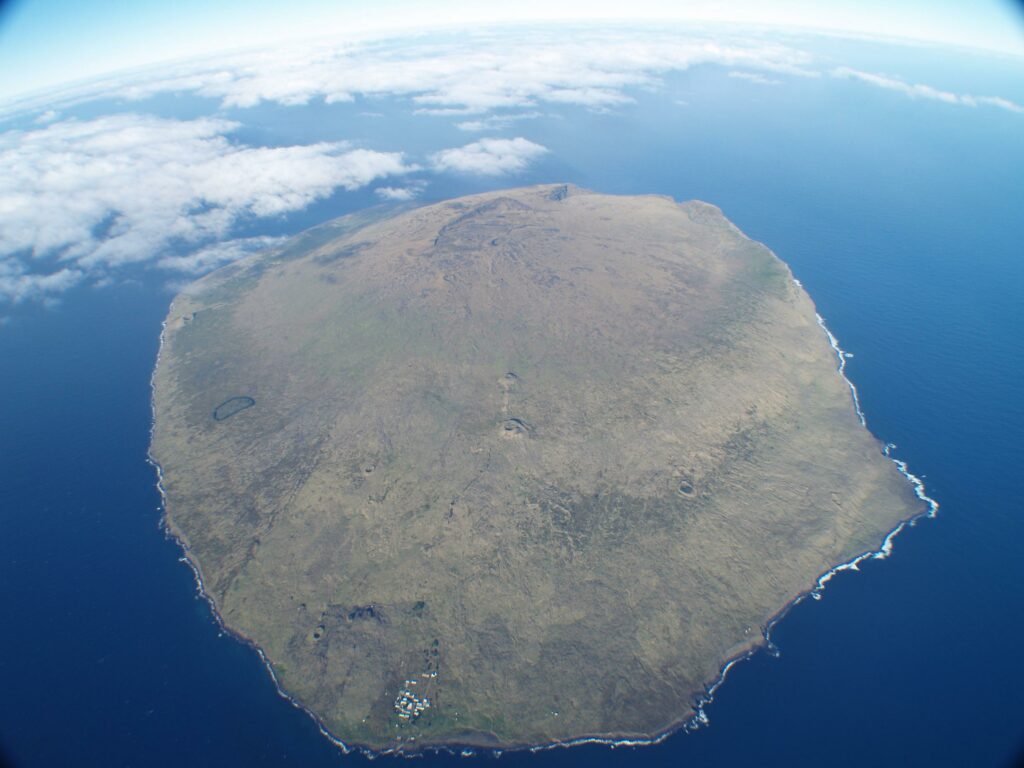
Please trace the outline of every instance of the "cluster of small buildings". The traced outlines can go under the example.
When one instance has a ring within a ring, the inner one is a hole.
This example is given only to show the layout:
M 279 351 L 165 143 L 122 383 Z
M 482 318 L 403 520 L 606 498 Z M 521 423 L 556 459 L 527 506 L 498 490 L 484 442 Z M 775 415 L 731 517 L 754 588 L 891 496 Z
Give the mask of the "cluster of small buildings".
M 399 691 L 394 704 L 394 708 L 399 718 L 408 721 L 416 720 L 431 704 L 429 697 L 416 693 L 417 679 L 410 679 L 405 681 L 404 685 Z M 436 672 L 432 674 L 436 676 Z

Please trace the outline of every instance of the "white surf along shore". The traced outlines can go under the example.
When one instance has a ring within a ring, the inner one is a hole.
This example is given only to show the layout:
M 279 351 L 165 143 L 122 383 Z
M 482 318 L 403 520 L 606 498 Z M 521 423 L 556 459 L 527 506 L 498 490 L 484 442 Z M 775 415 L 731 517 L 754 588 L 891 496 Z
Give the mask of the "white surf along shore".
M 859 564 L 867 560 L 882 560 L 892 554 L 895 537 L 922 518 L 935 518 L 940 504 L 927 494 L 923 481 L 909 470 L 906 462 L 891 455 L 897 446 L 886 442 L 883 452 L 912 485 L 916 496 L 926 505 L 924 511 L 900 523 L 885 536 L 879 549 L 863 553 L 844 563 L 834 566 L 817 578 L 812 588 L 796 597 L 762 627 L 763 642 L 726 662 L 717 676 L 696 699 L 694 714 L 649 738 L 611 738 L 591 736 L 523 748 L 531 752 L 585 745 L 603 745 L 613 747 L 632 747 L 659 744 L 678 731 L 690 732 L 709 724 L 706 709 L 734 666 L 752 656 L 763 647 L 774 657 L 780 653 L 771 638 L 771 632 L 792 608 L 808 598 L 819 600 L 831 579 L 842 571 L 859 571 Z M 220 631 L 252 647 L 264 664 L 279 696 L 310 717 L 324 737 L 345 753 L 357 751 L 370 756 L 399 753 L 411 757 L 420 753 L 414 741 L 406 745 L 409 749 L 400 748 L 377 751 L 346 744 L 331 733 L 318 715 L 283 689 L 269 659 L 254 641 L 227 626 L 217 610 L 215 603 L 206 590 L 200 568 L 183 540 L 171 530 L 167 520 L 167 504 L 162 469 L 150 453 L 146 460 L 153 466 L 157 476 L 156 486 L 161 500 L 160 526 L 166 535 L 177 543 L 183 554 L 178 560 L 191 568 L 198 596 L 207 602 Z M 867 428 L 867 422 L 861 407 L 857 388 L 845 373 L 847 359 L 852 356 L 843 350 L 820 314 L 815 312 L 816 319 L 837 357 L 837 371 L 849 387 L 854 408 L 861 425 Z M 470 747 L 453 744 L 449 746 L 429 746 L 428 751 L 451 753 L 467 757 L 482 753 L 498 755 L 507 750 Z M 155 373 L 165 345 L 166 325 L 164 321 L 161 328 L 157 359 L 150 379 L 152 412 L 150 444 L 155 426 Z M 793 278 L 795 285 L 803 287 L 798 279 Z

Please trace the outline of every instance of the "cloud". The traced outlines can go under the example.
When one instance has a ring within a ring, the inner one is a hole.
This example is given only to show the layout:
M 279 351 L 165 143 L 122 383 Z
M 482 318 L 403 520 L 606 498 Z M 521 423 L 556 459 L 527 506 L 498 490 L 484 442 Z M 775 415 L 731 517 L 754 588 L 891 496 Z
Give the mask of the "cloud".
M 201 274 L 238 259 L 279 245 L 287 240 L 286 236 L 275 237 L 267 236 L 240 238 L 215 243 L 188 254 L 165 256 L 157 261 L 156 265 L 163 269 L 195 275 Z
M 319 99 L 329 103 L 351 102 L 357 98 L 396 97 L 408 100 L 419 115 L 477 115 L 500 109 L 534 110 L 546 104 L 569 104 L 600 111 L 629 104 L 631 89 L 658 87 L 664 75 L 703 65 L 716 65 L 733 69 L 732 77 L 768 85 L 780 75 L 821 76 L 821 60 L 808 52 L 755 34 L 697 27 L 636 25 L 616 27 L 545 25 L 526 28 L 463 31 L 456 35 L 420 35 L 335 42 L 311 42 L 169 64 L 72 85 L 0 103 L 0 119 L 55 110 L 97 99 L 145 99 L 163 93 L 189 93 L 218 100 L 223 107 L 244 109 L 266 102 L 295 107 Z M 921 97 L 971 106 L 986 105 L 1017 112 L 1022 106 L 1002 97 L 957 94 L 841 66 L 830 73 Z M 464 120 L 465 130 L 487 130 L 493 127 L 485 120 Z
M 379 187 L 374 190 L 374 193 L 383 200 L 387 201 L 400 202 L 409 201 L 418 197 L 425 187 L 427 183 L 420 181 L 416 181 L 404 187 Z
M 826 72 L 812 54 L 758 35 L 675 27 L 570 27 L 565 25 L 346 42 L 314 43 L 202 59 L 116 75 L 0 104 L 0 120 L 21 116 L 24 129 L 0 133 L 0 297 L 12 302 L 55 295 L 73 284 L 93 281 L 127 263 L 144 261 L 188 275 L 273 244 L 242 236 L 252 222 L 297 211 L 338 191 L 374 186 L 378 198 L 396 201 L 414 199 L 423 187 L 400 179 L 417 168 L 397 152 L 374 152 L 340 140 L 281 147 L 251 146 L 238 139 L 239 122 L 212 117 L 180 121 L 130 113 L 86 120 L 67 119 L 68 108 L 94 99 L 145 99 L 165 93 L 186 93 L 215 100 L 244 120 L 244 109 L 266 102 L 293 107 L 316 100 L 374 105 L 375 97 L 398 98 L 415 114 L 458 118 L 457 127 L 467 132 L 508 131 L 515 121 L 553 112 L 548 105 L 568 105 L 600 112 L 627 105 L 639 89 L 658 89 L 666 75 L 706 64 L 728 68 L 730 77 L 770 86 L 781 76 L 819 76 L 821 72 L 944 103 L 1024 112 L 1021 105 L 1001 97 L 955 93 L 882 75 L 841 67 Z M 545 147 L 522 138 L 488 138 L 428 155 L 430 170 L 495 176 L 521 172 L 547 152 Z
M 880 74 L 867 72 L 845 67 L 837 67 L 830 72 L 835 77 L 849 79 L 902 93 L 913 98 L 920 98 L 937 101 L 949 104 L 973 107 L 984 106 L 991 106 L 1017 113 L 1024 113 L 1024 107 L 1005 98 L 994 96 L 982 96 L 944 91 L 925 84 L 913 84 L 900 79 Z
M 1024 106 L 1002 97 L 994 96 L 973 96 L 972 99 L 979 104 L 984 105 L 997 107 L 1006 110 L 1017 113 L 1024 113 Z
M 478 132 L 492 129 L 487 120 L 473 120 L 471 121 L 465 121 L 455 124 L 457 129 L 469 132 Z
M 24 265 L 11 260 L 0 260 L 0 302 L 19 303 L 26 300 L 48 299 L 80 283 L 84 276 L 82 271 L 65 267 L 48 274 L 26 273 Z
M 782 81 L 774 78 L 770 78 L 758 73 L 734 70 L 728 73 L 728 77 L 735 79 L 741 79 L 756 84 L 774 86 L 782 84 Z
M 127 113 L 85 121 L 67 120 L 34 130 L 0 133 L 0 257 L 7 265 L 4 296 L 18 300 L 69 285 L 73 275 L 96 272 L 127 263 L 161 259 L 167 264 L 214 264 L 227 258 L 228 250 L 207 250 L 228 237 L 238 223 L 295 212 L 341 188 L 354 191 L 384 177 L 400 175 L 414 169 L 398 154 L 354 148 L 344 141 L 280 147 L 252 147 L 229 139 L 238 124 L 220 119 L 173 120 Z M 32 283 L 24 268 L 10 265 L 25 260 L 53 260 L 68 268 L 47 282 Z M 174 261 L 175 254 L 195 250 L 186 260 Z
M 433 169 L 442 172 L 455 172 L 486 175 L 499 175 L 519 172 L 523 170 L 534 160 L 548 152 L 547 148 L 521 137 L 511 139 L 499 139 L 485 138 L 462 147 L 443 150 L 432 155 L 430 159 Z
M 98 98 L 144 99 L 160 93 L 187 92 L 219 100 L 223 107 L 246 108 L 265 102 L 300 106 L 318 98 L 328 103 L 350 102 L 359 97 L 407 97 L 418 109 L 434 114 L 477 114 L 496 109 L 531 109 L 545 103 L 576 105 L 599 110 L 613 108 L 631 101 L 627 89 L 657 86 L 662 75 L 704 64 L 714 64 L 772 73 L 813 74 L 811 54 L 755 36 L 703 32 L 695 28 L 642 26 L 611 28 L 559 26 L 487 30 L 437 37 L 415 36 L 334 43 L 307 43 L 257 52 L 240 53 L 164 66 L 126 76 L 115 76 L 20 100 L 0 109 L 0 114 L 65 105 Z
M 476 132 L 505 129 L 515 121 L 533 119 L 543 116 L 543 113 L 536 111 L 531 112 L 491 115 L 485 118 L 459 122 L 455 127 L 463 131 Z

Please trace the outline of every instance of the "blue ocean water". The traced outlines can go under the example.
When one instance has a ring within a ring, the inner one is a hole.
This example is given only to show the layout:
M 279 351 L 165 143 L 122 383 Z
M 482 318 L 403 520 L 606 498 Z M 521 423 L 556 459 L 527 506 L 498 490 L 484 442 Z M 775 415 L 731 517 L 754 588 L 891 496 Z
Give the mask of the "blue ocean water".
M 822 600 L 802 602 L 772 631 L 781 656 L 762 653 L 735 667 L 707 710 L 711 726 L 644 748 L 581 747 L 499 757 L 502 765 L 684 766 L 775 765 L 1000 766 L 1024 754 L 1024 663 L 1016 643 L 1024 636 L 1024 516 L 1017 486 L 1024 455 L 1024 215 L 1024 116 L 993 108 L 953 106 L 833 78 L 794 78 L 773 87 L 730 78 L 720 68 L 702 67 L 667 77 L 662 90 L 636 92 L 634 106 L 604 114 L 568 108 L 515 129 L 552 152 L 514 181 L 432 178 L 428 197 L 442 198 L 500 185 L 568 180 L 603 192 L 665 194 L 714 202 L 751 237 L 763 241 L 790 264 L 851 359 L 847 365 L 873 433 L 890 442 L 942 505 L 940 515 L 899 535 L 893 556 L 832 579 Z M 154 471 L 145 461 L 150 426 L 149 379 L 170 294 L 162 276 L 140 270 L 132 280 L 70 292 L 58 308 L 21 307 L 0 331 L 0 751 L 14 765 L 176 766 L 180 765 L 313 766 L 363 765 L 366 757 L 342 754 L 321 737 L 312 721 L 281 698 L 255 653 L 219 631 L 175 545 L 161 534 Z M 986 86 L 1024 102 L 1022 65 L 965 54 L 844 43 L 844 62 L 857 55 L 914 76 L 955 74 L 966 91 Z M 271 144 L 315 140 L 328 122 L 358 134 L 365 105 L 310 105 L 302 114 L 270 106 L 239 113 L 253 135 Z M 468 141 L 445 117 L 411 116 L 409 104 L 375 104 L 392 116 L 373 148 L 427 151 Z M 369 193 L 343 193 L 261 231 L 290 232 L 374 202 Z M 172 99 L 131 106 L 133 111 L 175 110 Z M 462 757 L 430 756 L 429 764 L 468 765 Z

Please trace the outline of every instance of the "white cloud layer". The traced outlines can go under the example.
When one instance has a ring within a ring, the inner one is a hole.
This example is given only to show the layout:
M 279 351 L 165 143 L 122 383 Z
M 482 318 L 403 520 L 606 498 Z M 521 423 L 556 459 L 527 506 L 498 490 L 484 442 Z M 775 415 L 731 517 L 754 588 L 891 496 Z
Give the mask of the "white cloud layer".
M 16 261 L 0 259 L 0 302 L 19 303 L 26 300 L 44 299 L 61 293 L 79 283 L 85 274 L 80 270 L 65 267 L 48 274 L 27 273 L 23 264 Z
M 483 118 L 458 122 L 455 126 L 460 130 L 470 132 L 480 132 L 505 129 L 518 120 L 528 120 L 542 117 L 543 113 L 536 111 L 518 113 L 490 115 Z
M 522 171 L 533 161 L 549 151 L 546 148 L 522 137 L 511 139 L 499 139 L 485 138 L 462 147 L 443 150 L 430 156 L 431 164 L 434 169 L 441 172 L 452 172 L 485 175 L 498 175 L 516 173 Z
M 743 80 L 757 84 L 774 86 L 781 85 L 782 81 L 778 79 L 766 77 L 765 75 L 753 72 L 739 71 L 729 71 L 728 75 L 730 78 Z
M 127 113 L 88 120 L 65 119 L 71 106 L 95 99 L 140 99 L 173 92 L 214 98 L 224 107 L 245 109 L 266 102 L 287 105 L 398 97 L 417 115 L 462 116 L 455 127 L 472 132 L 507 130 L 517 121 L 551 113 L 556 105 L 572 105 L 598 111 L 622 108 L 639 89 L 657 89 L 664 75 L 709 63 L 727 68 L 731 77 L 763 85 L 777 84 L 781 75 L 815 77 L 825 73 L 920 98 L 971 107 L 989 106 L 1021 114 L 1022 105 L 1001 97 L 957 93 L 846 67 L 828 69 L 808 52 L 756 35 L 686 28 L 562 26 L 315 44 L 236 54 L 151 68 L 0 104 L 0 120 L 22 116 L 25 129 L 0 133 L 0 300 L 23 301 L 53 295 L 70 286 L 106 277 L 120 265 L 143 261 L 186 274 L 195 274 L 274 243 L 260 238 L 237 238 L 239 224 L 296 211 L 339 190 L 380 184 L 373 192 L 383 200 L 410 201 L 422 191 L 424 182 L 395 181 L 416 168 L 399 153 L 361 149 L 341 140 L 282 147 L 249 146 L 234 139 L 239 123 L 212 117 L 181 121 Z M 548 150 L 522 136 L 515 138 L 488 138 L 428 155 L 430 171 L 491 176 L 520 173 Z
M 192 275 L 198 275 L 212 270 L 225 264 L 255 253 L 281 244 L 289 238 L 283 237 L 260 236 L 258 237 L 240 238 L 214 243 L 191 253 L 184 255 L 169 255 L 159 259 L 155 264 L 160 268 Z
M 283 147 L 251 147 L 228 139 L 238 124 L 212 117 L 186 121 L 122 114 L 86 121 L 67 120 L 29 131 L 10 131 L 0 135 L 0 259 L 5 261 L 3 296 L 18 300 L 65 287 L 89 273 L 128 263 L 160 259 L 162 266 L 190 271 L 224 262 L 234 247 L 239 254 L 253 242 L 206 247 L 229 236 L 237 222 L 295 212 L 341 188 L 351 190 L 413 169 L 399 154 L 357 149 L 342 141 Z M 56 260 L 67 268 L 44 278 L 30 278 L 24 260 Z M 179 258 L 168 254 L 196 248 L 198 252 Z
M 329 103 L 351 101 L 358 96 L 402 96 L 431 113 L 461 114 L 480 113 L 495 109 L 522 109 L 544 104 L 573 104 L 601 110 L 630 102 L 628 88 L 657 85 L 660 75 L 707 63 L 767 72 L 813 75 L 811 55 L 792 47 L 758 37 L 701 32 L 698 28 L 567 28 L 563 26 L 470 33 L 437 37 L 409 37 L 375 41 L 311 44 L 184 63 L 133 73 L 130 80 L 118 76 L 48 94 L 44 101 L 28 99 L 7 105 L 7 113 L 101 97 L 140 99 L 166 92 L 189 92 L 219 100 L 224 107 L 252 107 L 264 101 L 296 106 L 321 98 Z
M 375 188 L 374 193 L 384 201 L 403 202 L 413 200 L 422 192 L 426 185 L 425 182 L 419 181 L 403 187 L 390 187 L 388 186 Z
M 996 96 L 982 96 L 944 91 L 925 84 L 915 84 L 890 76 L 858 70 L 847 67 L 840 67 L 832 70 L 831 74 L 836 77 L 854 80 L 885 89 L 902 93 L 913 98 L 920 98 L 969 107 L 990 106 L 1017 113 L 1024 113 L 1024 107 L 1010 100 Z

